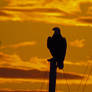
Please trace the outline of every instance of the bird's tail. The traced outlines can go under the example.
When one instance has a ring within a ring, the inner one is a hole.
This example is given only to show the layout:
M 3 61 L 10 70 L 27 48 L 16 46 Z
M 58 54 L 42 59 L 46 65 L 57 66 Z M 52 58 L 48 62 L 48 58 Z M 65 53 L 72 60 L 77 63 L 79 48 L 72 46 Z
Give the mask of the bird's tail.
M 64 67 L 64 62 L 60 60 L 58 61 L 57 62 L 57 66 L 59 69 L 63 69 Z

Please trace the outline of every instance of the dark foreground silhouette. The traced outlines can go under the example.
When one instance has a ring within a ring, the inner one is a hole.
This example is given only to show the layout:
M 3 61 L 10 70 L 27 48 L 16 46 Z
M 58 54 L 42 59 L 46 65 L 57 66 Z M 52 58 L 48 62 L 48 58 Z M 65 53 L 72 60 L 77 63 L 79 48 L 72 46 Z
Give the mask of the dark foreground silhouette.
M 52 37 L 48 37 L 47 43 L 47 47 L 50 51 L 50 52 L 53 57 L 50 59 L 47 60 L 50 61 L 50 66 L 49 81 L 49 92 L 55 92 L 56 84 L 57 67 L 60 69 L 63 69 L 64 67 L 64 60 L 66 52 L 67 45 L 66 42 L 65 37 L 64 39 L 60 33 L 60 29 L 58 27 L 54 27 L 56 28 L 53 28 L 54 33 Z
M 54 33 L 52 37 L 48 37 L 47 43 L 47 47 L 50 51 L 50 52 L 53 57 L 54 58 L 48 59 L 48 61 L 53 62 L 57 62 L 57 66 L 59 69 L 63 69 L 64 65 L 64 59 L 66 54 L 66 50 L 67 46 L 66 39 L 63 37 L 62 36 L 60 32 L 60 29 L 56 27 L 54 28 L 53 29 Z

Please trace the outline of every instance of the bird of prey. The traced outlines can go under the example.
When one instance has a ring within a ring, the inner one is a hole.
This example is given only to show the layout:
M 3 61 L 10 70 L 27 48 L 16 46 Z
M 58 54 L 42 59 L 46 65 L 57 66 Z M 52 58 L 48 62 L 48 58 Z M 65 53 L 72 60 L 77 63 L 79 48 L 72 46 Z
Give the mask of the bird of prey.
M 47 42 L 47 48 L 48 48 L 50 52 L 53 57 L 50 59 L 48 59 L 48 61 L 53 62 L 57 62 L 57 66 L 59 69 L 63 69 L 64 65 L 64 59 L 66 54 L 66 50 L 67 46 L 66 39 L 63 37 L 62 36 L 60 32 L 60 29 L 58 27 L 54 27 L 56 28 L 53 28 L 54 33 L 52 37 L 48 37 Z

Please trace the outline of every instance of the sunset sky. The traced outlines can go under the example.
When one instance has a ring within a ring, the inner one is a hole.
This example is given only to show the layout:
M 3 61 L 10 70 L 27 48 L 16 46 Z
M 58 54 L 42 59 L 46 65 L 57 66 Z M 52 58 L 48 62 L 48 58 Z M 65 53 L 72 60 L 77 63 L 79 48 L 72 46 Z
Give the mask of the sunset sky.
M 68 47 L 67 46 L 67 50 L 66 57 L 64 63 L 64 73 L 63 71 L 58 69 L 58 73 L 56 91 L 59 92 L 91 92 L 92 88 L 92 35 L 92 0 L 0 0 L 0 90 L 11 91 L 18 91 L 18 90 L 34 92 L 43 91 L 43 92 L 48 91 L 48 83 L 49 67 L 49 63 L 46 59 L 51 58 L 51 56 L 47 48 L 47 38 L 53 34 L 52 28 L 58 26 L 61 30 L 61 34 L 66 38 Z M 68 83 L 69 87 L 67 85 Z

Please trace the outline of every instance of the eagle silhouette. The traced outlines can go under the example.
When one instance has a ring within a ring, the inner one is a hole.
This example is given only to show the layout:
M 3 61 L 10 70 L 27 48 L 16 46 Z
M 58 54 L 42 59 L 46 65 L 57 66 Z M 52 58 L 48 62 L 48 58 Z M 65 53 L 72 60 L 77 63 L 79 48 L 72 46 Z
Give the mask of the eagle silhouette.
M 64 59 L 66 54 L 66 50 L 67 46 L 66 39 L 63 37 L 62 36 L 60 32 L 60 29 L 58 27 L 54 27 L 56 28 L 53 28 L 54 33 L 52 37 L 48 37 L 47 42 L 47 48 L 48 48 L 50 52 L 53 57 L 50 59 L 48 59 L 48 61 L 53 62 L 57 62 L 57 66 L 59 69 L 63 69 L 64 65 Z

